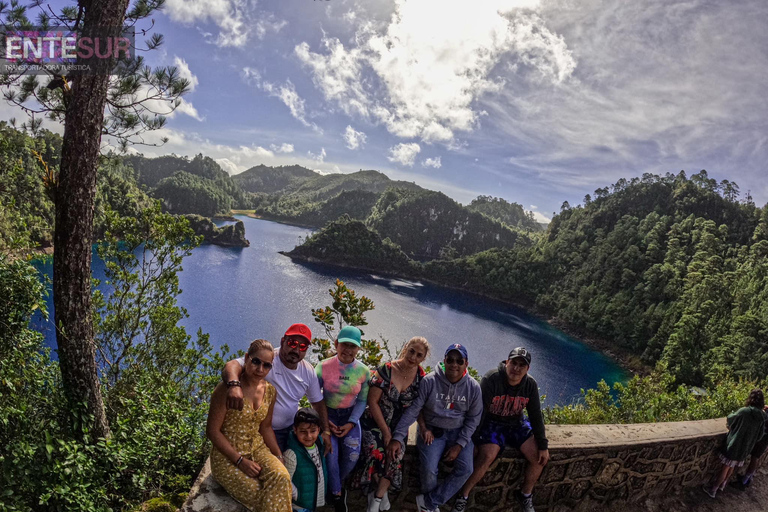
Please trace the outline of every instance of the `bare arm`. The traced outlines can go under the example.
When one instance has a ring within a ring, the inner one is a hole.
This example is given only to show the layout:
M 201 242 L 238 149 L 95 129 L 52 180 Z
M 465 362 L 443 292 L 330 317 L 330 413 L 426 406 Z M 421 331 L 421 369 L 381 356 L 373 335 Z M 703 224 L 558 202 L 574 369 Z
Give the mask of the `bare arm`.
M 214 447 L 218 450 L 249 477 L 256 478 L 261 470 L 260 466 L 252 461 L 244 458 L 238 463 L 241 458 L 241 454 L 235 449 L 221 431 L 225 416 L 227 411 L 225 403 L 226 397 L 226 390 L 224 384 L 219 384 L 212 395 L 206 429 L 206 435 L 211 441 Z
M 226 391 L 226 409 L 230 409 L 243 410 L 243 395 L 242 388 L 238 386 L 231 386 Z M 224 383 L 234 380 L 240 380 L 240 376 L 243 370 L 243 368 L 238 360 L 234 359 L 227 362 L 227 363 L 222 371 L 222 379 Z
M 282 460 L 283 456 L 278 445 L 274 431 L 272 427 L 272 422 L 273 412 L 276 395 L 274 395 L 270 403 L 268 412 L 265 418 L 261 423 L 259 429 L 260 434 L 261 434 L 265 444 L 275 456 Z

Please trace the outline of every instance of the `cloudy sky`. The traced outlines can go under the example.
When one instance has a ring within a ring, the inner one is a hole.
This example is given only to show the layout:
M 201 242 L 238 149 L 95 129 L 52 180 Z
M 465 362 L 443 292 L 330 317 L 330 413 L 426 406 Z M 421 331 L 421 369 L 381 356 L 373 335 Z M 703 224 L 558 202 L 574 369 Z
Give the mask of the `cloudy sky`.
M 648 0 L 310 0 L 168 0 L 162 14 L 156 16 L 153 30 L 165 34 L 165 45 L 147 57 L 154 65 L 177 65 L 194 86 L 161 134 L 171 139 L 164 147 L 139 149 L 146 154 L 210 155 L 232 174 L 256 165 L 300 164 L 327 173 L 373 169 L 441 191 L 464 203 L 483 193 L 518 202 L 544 220 L 566 200 L 575 205 L 596 188 L 648 172 L 708 171 L 714 178 L 734 180 L 761 205 L 768 201 L 768 129 L 768 1 L 738 0 L 733 2 Z M 0 115 L 22 117 L 5 105 Z

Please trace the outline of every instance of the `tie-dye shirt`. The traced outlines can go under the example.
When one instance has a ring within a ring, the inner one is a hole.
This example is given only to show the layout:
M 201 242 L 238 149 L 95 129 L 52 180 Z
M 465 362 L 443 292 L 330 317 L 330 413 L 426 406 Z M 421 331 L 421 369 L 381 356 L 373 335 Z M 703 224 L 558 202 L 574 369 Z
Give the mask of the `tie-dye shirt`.
M 333 409 L 344 409 L 355 406 L 357 401 L 364 404 L 367 400 L 370 371 L 366 365 L 356 359 L 351 364 L 345 364 L 340 361 L 337 356 L 319 362 L 315 369 L 322 388 L 325 402 L 327 407 Z

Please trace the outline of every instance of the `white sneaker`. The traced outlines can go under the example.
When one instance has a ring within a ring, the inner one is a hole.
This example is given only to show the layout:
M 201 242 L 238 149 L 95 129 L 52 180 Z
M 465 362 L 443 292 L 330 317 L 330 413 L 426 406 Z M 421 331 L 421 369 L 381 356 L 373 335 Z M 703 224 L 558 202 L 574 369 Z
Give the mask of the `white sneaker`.
M 385 493 L 381 499 L 380 511 L 386 511 L 390 509 L 391 508 L 391 504 L 388 495 L 388 491 Z
M 380 512 L 380 507 L 383 500 L 375 498 L 375 492 L 373 491 L 368 494 L 368 505 L 367 512 Z
M 427 508 L 425 504 L 424 495 L 422 494 L 418 494 L 415 499 L 417 506 L 419 512 L 432 512 Z

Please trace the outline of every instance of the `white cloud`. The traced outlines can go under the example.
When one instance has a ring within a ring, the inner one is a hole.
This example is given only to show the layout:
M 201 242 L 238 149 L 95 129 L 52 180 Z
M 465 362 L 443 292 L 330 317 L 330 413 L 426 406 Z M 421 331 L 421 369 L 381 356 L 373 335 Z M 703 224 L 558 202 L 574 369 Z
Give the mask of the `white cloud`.
M 326 156 L 326 153 L 325 148 L 321 148 L 321 152 L 319 154 L 315 154 L 310 151 L 307 152 L 307 156 L 313 160 L 314 160 L 319 163 L 323 163 Z
M 533 213 L 534 220 L 538 222 L 547 224 L 551 222 L 551 218 L 548 217 L 539 212 L 535 211 L 531 212 Z
M 197 21 L 209 21 L 217 25 L 220 31 L 217 37 L 209 42 L 224 46 L 242 47 L 247 41 L 249 33 L 247 19 L 248 0 L 166 0 L 164 11 L 174 21 L 189 25 Z
M 226 172 L 230 175 L 236 174 L 243 171 L 233 162 L 227 158 L 220 158 L 215 160 L 222 168 Z
M 278 146 L 274 144 L 270 145 L 270 149 L 275 152 L 278 153 L 286 153 L 286 154 L 295 152 L 294 151 L 294 146 L 288 143 L 284 143 L 279 146 Z
M 428 158 L 423 161 L 421 165 L 424 167 L 432 167 L 436 169 L 441 168 L 442 164 L 441 163 L 441 157 L 437 156 L 439 157 L 433 158 Z
M 366 143 L 367 138 L 366 134 L 360 131 L 356 131 L 351 125 L 348 125 L 343 135 L 343 137 L 347 147 L 352 150 L 360 148 Z
M 286 20 L 277 20 L 274 15 L 269 15 L 256 21 L 256 35 L 259 40 L 265 39 L 266 35 L 271 32 L 275 34 L 279 33 L 288 23 Z
M 497 94 L 482 98 L 479 107 L 488 111 L 489 145 L 508 145 L 515 152 L 509 174 L 527 175 L 555 192 L 574 193 L 576 201 L 595 188 L 610 184 L 620 177 L 638 176 L 645 172 L 660 173 L 706 169 L 741 183 L 763 183 L 768 147 L 766 140 L 768 101 L 762 84 L 768 83 L 768 55 L 763 50 L 768 43 L 764 27 L 767 13 L 764 2 L 746 1 L 738 9 L 699 0 L 669 4 L 646 1 L 631 3 L 620 0 L 583 1 L 576 4 L 565 0 L 551 0 L 539 13 L 564 40 L 579 63 L 571 78 L 553 87 L 526 87 L 513 72 L 507 78 L 508 87 Z
M 244 67 L 241 72 L 241 76 L 244 82 L 252 86 L 264 91 L 273 97 L 280 99 L 289 109 L 291 115 L 305 126 L 311 128 L 317 132 L 322 134 L 322 129 L 318 127 L 315 123 L 308 121 L 305 106 L 305 101 L 297 92 L 294 85 L 289 79 L 282 85 L 278 85 L 268 82 L 262 81 L 260 73 L 255 69 L 248 67 Z
M 356 115 L 385 125 L 392 134 L 404 138 L 420 138 L 423 142 L 451 143 L 457 131 L 473 131 L 481 114 L 474 106 L 480 97 L 503 90 L 506 81 L 495 71 L 500 63 L 513 62 L 528 68 L 531 80 L 559 83 L 571 76 L 576 63 L 563 39 L 549 29 L 542 18 L 529 9 L 538 6 L 537 0 L 478 0 L 469 4 L 464 0 L 396 0 L 394 13 L 388 25 L 365 22 L 360 25 L 353 44 L 346 48 L 339 38 L 324 36 L 322 53 L 312 52 L 306 42 L 296 45 L 295 52 L 301 62 L 311 71 L 313 82 L 327 100 L 336 103 L 347 115 Z
M 387 160 L 398 163 L 402 165 L 411 167 L 414 165 L 416 156 L 417 156 L 421 149 L 418 143 L 401 143 L 389 149 L 390 155 Z

